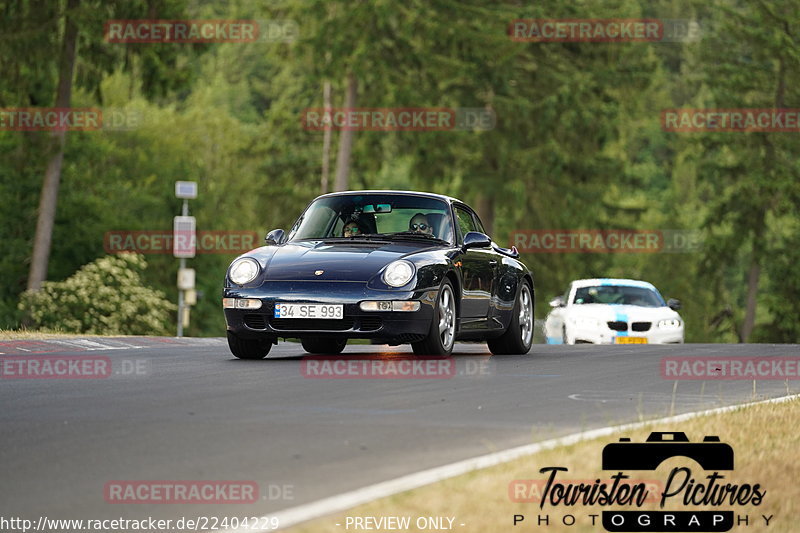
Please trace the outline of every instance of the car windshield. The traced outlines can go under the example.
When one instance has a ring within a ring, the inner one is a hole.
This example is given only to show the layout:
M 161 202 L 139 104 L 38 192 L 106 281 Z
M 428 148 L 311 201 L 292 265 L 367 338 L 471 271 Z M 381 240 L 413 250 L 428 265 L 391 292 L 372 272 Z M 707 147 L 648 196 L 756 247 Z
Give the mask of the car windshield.
M 661 307 L 665 306 L 663 299 L 657 291 L 647 288 L 630 286 L 603 285 L 599 286 L 580 287 L 576 290 L 573 302 L 575 304 L 584 304 L 597 303 L 602 304 L 633 305 L 645 307 Z
M 446 202 L 433 198 L 409 195 L 389 194 L 364 194 L 362 195 L 344 195 L 321 198 L 313 202 L 295 224 L 288 237 L 289 241 L 338 238 L 347 239 L 383 237 L 384 238 L 405 238 L 440 239 L 453 243 L 453 230 L 449 207 Z

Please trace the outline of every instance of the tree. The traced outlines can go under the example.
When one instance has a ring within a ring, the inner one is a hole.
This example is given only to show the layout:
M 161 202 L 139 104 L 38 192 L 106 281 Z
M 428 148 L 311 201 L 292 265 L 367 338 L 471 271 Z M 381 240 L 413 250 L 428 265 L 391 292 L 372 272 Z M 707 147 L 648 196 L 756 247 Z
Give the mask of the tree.
M 749 132 L 707 133 L 698 135 L 704 149 L 699 164 L 707 181 L 709 208 L 706 222 L 711 242 L 705 261 L 707 275 L 718 270 L 720 264 L 746 264 L 728 281 L 746 290 L 731 292 L 737 300 L 733 307 L 744 311 L 737 315 L 740 342 L 748 342 L 756 325 L 763 265 L 777 243 L 770 235 L 776 235 L 782 219 L 794 215 L 800 192 L 800 169 L 795 156 L 800 145 L 794 136 L 783 133 Z M 800 12 L 795 2 L 780 1 L 769 4 L 762 2 L 729 5 L 718 1 L 716 28 L 701 56 L 704 88 L 698 101 L 698 107 L 783 109 L 800 99 L 800 75 L 800 45 L 792 34 L 790 21 L 797 24 Z
M 339 149 L 337 159 L 337 164 L 334 189 L 336 191 L 348 190 L 348 181 L 354 133 L 353 129 L 349 128 L 345 128 L 341 133 L 339 139 Z M 344 106 L 346 110 L 350 110 L 354 108 L 356 104 L 358 86 L 356 79 L 352 72 L 347 74 Z
M 54 142 L 54 152 L 50 157 L 45 174 L 41 193 L 28 282 L 28 290 L 38 290 L 47 276 L 47 267 L 50 254 L 52 235 L 66 139 L 66 129 L 52 131 Z M 75 17 L 75 12 L 79 6 L 79 0 L 67 0 L 67 7 L 65 15 L 64 33 L 59 62 L 59 78 L 55 101 L 55 107 L 63 110 L 71 107 L 71 98 L 78 37 L 78 27 Z
M 102 72 L 109 72 L 118 66 L 123 56 L 121 52 L 111 53 L 103 47 L 101 30 L 105 21 L 119 15 L 132 19 L 139 9 L 140 16 L 146 12 L 152 19 L 160 15 L 168 18 L 183 9 L 183 0 L 167 1 L 162 4 L 160 13 L 155 9 L 155 5 L 138 5 L 122 1 L 106 3 L 87 2 L 81 5 L 81 0 L 66 0 L 65 9 L 59 14 L 63 21 L 63 34 L 57 59 L 57 71 L 58 81 L 54 102 L 56 109 L 66 109 L 71 107 L 79 38 L 81 33 L 87 34 L 87 44 L 83 55 L 94 67 L 80 74 L 81 87 L 97 92 Z M 27 288 L 35 291 L 47 277 L 53 230 L 66 145 L 66 129 L 52 131 L 52 143 L 47 148 L 47 163 L 42 185 Z M 183 69 L 169 68 L 175 64 L 177 54 L 173 46 L 168 44 L 171 48 L 161 48 L 159 53 L 148 47 L 133 55 L 141 59 L 145 90 L 149 93 L 165 93 L 168 88 L 178 87 L 186 81 Z M 26 17 L 46 19 L 48 11 L 37 12 L 39 5 L 32 2 Z M 129 66 L 135 62 L 126 53 L 124 65 Z M 22 2 L 19 6 L 23 12 L 28 3 Z M 47 71 L 47 61 L 43 69 Z

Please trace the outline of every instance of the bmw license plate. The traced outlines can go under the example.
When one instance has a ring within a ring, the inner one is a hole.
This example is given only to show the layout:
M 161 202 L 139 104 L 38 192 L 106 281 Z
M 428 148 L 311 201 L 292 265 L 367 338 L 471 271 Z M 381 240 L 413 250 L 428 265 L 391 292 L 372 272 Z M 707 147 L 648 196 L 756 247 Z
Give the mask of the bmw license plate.
M 343 318 L 343 304 L 304 304 L 282 303 L 276 303 L 274 309 L 274 318 L 288 318 L 313 319 L 317 318 L 330 319 L 339 319 Z
M 615 344 L 647 344 L 647 337 L 635 337 L 623 336 L 615 337 Z

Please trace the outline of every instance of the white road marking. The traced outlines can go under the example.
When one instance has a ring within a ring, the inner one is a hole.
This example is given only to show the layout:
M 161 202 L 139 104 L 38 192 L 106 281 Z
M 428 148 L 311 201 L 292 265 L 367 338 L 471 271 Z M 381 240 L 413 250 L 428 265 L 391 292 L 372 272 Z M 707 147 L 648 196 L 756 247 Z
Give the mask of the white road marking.
M 268 514 L 258 519 L 266 522 L 273 517 L 277 517 L 280 530 L 317 518 L 346 510 L 376 500 L 477 470 L 490 467 L 557 447 L 570 445 L 583 441 L 606 436 L 616 432 L 634 430 L 654 424 L 665 424 L 681 422 L 707 415 L 729 412 L 743 407 L 764 404 L 777 404 L 800 398 L 800 394 L 796 394 L 772 399 L 745 403 L 682 414 L 663 418 L 594 429 L 540 442 L 517 447 L 433 468 L 387 481 L 371 485 L 335 496 Z M 248 533 L 257 533 L 275 531 L 275 529 L 262 529 L 238 528 L 234 529 L 215 530 Z
M 669 400 L 673 398 L 673 394 L 644 392 L 619 392 L 617 393 L 605 391 L 584 391 L 586 392 L 572 394 L 568 395 L 568 399 L 579 401 L 598 403 L 639 401 L 643 402 L 647 402 Z M 680 394 L 679 399 L 685 401 L 696 400 L 701 401 L 709 398 L 700 394 Z
M 81 348 L 87 351 L 104 350 L 112 350 L 125 349 L 127 348 L 116 346 L 111 346 L 86 339 L 72 339 L 70 340 L 46 340 L 45 342 L 52 344 L 59 344 L 68 346 Z
M 610 400 L 604 399 L 598 399 L 582 398 L 582 394 L 577 393 L 575 394 L 568 395 L 568 398 L 572 400 L 581 401 L 586 401 L 598 403 L 606 403 Z
M 121 340 L 123 339 L 110 338 L 106 339 L 99 337 L 97 341 L 84 338 L 50 339 L 41 339 L 32 342 L 41 343 L 52 346 L 54 351 L 38 351 L 34 349 L 27 349 L 16 345 L 9 346 L 18 351 L 40 354 L 58 354 L 66 348 L 70 351 L 88 351 L 142 349 L 153 348 L 163 348 L 161 344 L 147 344 L 141 345 L 132 343 L 138 342 L 136 338 Z M 175 344 L 179 346 L 210 346 L 223 345 L 225 340 L 216 338 L 185 337 Z M 143 337 L 142 341 L 158 341 L 164 337 Z M 14 340 L 0 343 L 4 347 L 8 347 Z M 0 355 L 6 354 L 0 351 Z

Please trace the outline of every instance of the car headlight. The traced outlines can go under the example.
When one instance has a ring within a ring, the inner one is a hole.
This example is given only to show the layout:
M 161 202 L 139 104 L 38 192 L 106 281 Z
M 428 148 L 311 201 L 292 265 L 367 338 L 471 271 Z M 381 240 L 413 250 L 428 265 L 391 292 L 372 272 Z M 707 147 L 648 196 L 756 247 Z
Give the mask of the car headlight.
M 248 283 L 255 279 L 259 272 L 259 265 L 257 261 L 251 258 L 240 258 L 233 262 L 229 270 L 229 279 L 236 284 L 241 285 Z
M 573 321 L 576 327 L 585 328 L 600 328 L 600 323 L 597 319 L 589 318 L 580 317 L 573 319 Z
M 658 327 L 664 329 L 675 329 L 680 328 L 682 324 L 681 320 L 677 319 L 667 319 L 658 321 Z
M 408 261 L 402 260 L 391 262 L 385 269 L 382 277 L 384 282 L 388 285 L 394 287 L 400 287 L 405 285 L 412 279 L 415 270 L 413 264 Z

